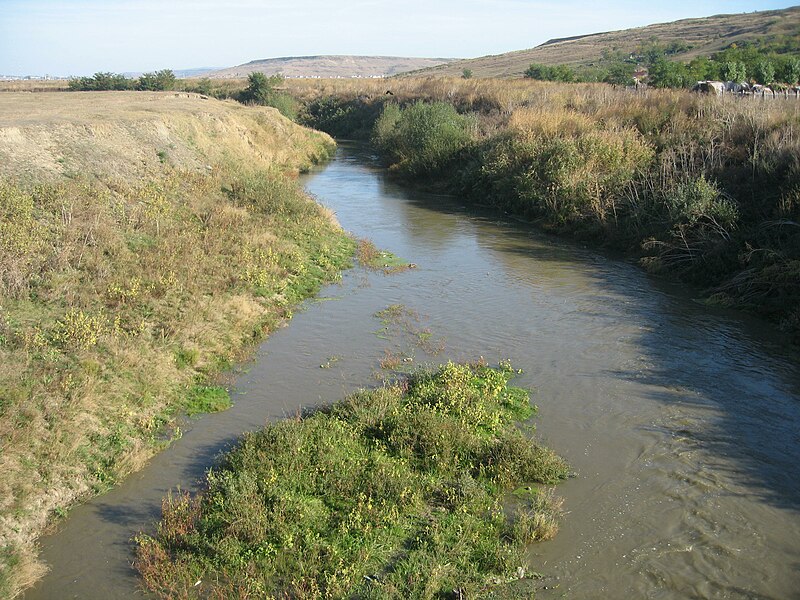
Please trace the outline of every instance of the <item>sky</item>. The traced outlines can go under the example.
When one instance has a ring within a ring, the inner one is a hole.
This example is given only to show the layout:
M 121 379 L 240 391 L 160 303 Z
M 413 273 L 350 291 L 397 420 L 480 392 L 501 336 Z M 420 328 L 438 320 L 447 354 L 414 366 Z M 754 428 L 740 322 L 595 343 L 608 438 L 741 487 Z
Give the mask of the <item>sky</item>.
M 670 0 L 654 2 L 639 0 L 270 0 L 0 0 L 0 75 L 89 75 L 99 71 L 128 72 L 207 67 L 227 67 L 262 58 L 333 54 L 468 58 L 534 47 L 547 39 L 626 28 L 693 17 L 783 8 L 798 4 L 798 0 L 783 1 L 755 0 Z

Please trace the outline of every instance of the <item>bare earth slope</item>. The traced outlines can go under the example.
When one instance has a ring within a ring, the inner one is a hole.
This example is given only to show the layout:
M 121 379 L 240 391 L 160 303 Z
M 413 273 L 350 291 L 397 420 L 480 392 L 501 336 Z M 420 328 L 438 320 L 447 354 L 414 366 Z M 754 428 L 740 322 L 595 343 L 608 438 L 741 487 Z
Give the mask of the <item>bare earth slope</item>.
M 450 62 L 455 59 L 441 58 L 411 58 L 403 57 L 330 55 L 324 56 L 288 57 L 257 60 L 241 65 L 211 72 L 206 75 L 210 78 L 239 78 L 248 76 L 251 72 L 262 72 L 268 75 L 282 74 L 287 77 L 317 77 L 321 78 L 356 77 L 374 77 L 389 76 L 405 72 L 428 68 Z
M 46 94 L 12 93 L 0 95 L 0 175 L 40 178 L 74 173 L 114 175 L 125 179 L 159 169 L 164 162 L 183 169 L 200 170 L 223 159 L 245 161 L 253 168 L 284 167 L 296 168 L 314 161 L 319 143 L 328 136 L 301 127 L 282 117 L 276 109 L 247 107 L 236 102 L 205 99 L 197 94 L 166 92 L 55 92 Z
M 471 69 L 476 77 L 520 77 L 531 63 L 585 65 L 599 60 L 604 49 L 618 48 L 626 54 L 633 51 L 642 44 L 655 39 L 665 45 L 677 40 L 691 46 L 689 51 L 674 56 L 674 60 L 688 61 L 698 55 L 707 55 L 723 49 L 733 43 L 739 44 L 749 40 L 769 38 L 779 35 L 800 35 L 800 6 L 782 10 L 766 11 L 743 14 L 719 15 L 705 18 L 689 19 L 638 28 L 551 40 L 535 48 L 502 54 L 452 62 L 415 73 L 415 75 L 458 76 L 465 69 Z

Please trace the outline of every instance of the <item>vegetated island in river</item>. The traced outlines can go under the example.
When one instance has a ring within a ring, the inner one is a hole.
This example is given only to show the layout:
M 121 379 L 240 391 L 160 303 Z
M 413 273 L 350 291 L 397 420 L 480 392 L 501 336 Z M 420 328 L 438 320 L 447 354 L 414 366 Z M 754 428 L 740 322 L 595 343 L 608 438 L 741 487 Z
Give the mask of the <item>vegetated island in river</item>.
M 410 182 L 451 192 L 476 203 L 492 205 L 512 214 L 532 219 L 551 231 L 630 252 L 648 270 L 695 285 L 709 302 L 744 309 L 768 317 L 800 343 L 800 150 L 798 100 L 790 97 L 764 100 L 709 96 L 682 90 L 649 90 L 636 92 L 599 84 L 559 84 L 526 80 L 406 79 L 377 82 L 361 81 L 289 82 L 290 92 L 302 101 L 301 121 L 337 137 L 369 139 L 394 174 Z
M 507 364 L 495 369 L 486 366 L 450 363 L 436 370 L 423 371 L 377 389 L 359 392 L 341 402 L 299 417 L 268 424 L 264 430 L 249 434 L 208 473 L 205 488 L 199 495 L 177 494 L 164 500 L 163 516 L 155 535 L 139 535 L 136 565 L 149 589 L 164 598 L 425 598 L 527 597 L 533 594 L 529 581 L 537 575 L 530 571 L 522 553 L 529 543 L 550 538 L 556 532 L 560 503 L 551 493 L 535 484 L 553 484 L 569 476 L 566 464 L 558 457 L 533 441 L 519 424 L 534 413 L 527 391 L 507 385 L 516 372 Z
M 64 515 L 74 502 L 104 489 L 141 465 L 177 433 L 168 427 L 177 413 L 224 409 L 230 402 L 225 389 L 217 385 L 216 375 L 289 316 L 293 305 L 333 279 L 351 262 L 356 243 L 342 231 L 331 214 L 304 194 L 291 175 L 330 155 L 335 145 L 331 137 L 296 125 L 271 108 L 245 106 L 184 93 L 100 92 L 0 95 L 0 597 L 9 598 L 38 577 L 44 568 L 36 562 L 35 540 L 50 521 Z

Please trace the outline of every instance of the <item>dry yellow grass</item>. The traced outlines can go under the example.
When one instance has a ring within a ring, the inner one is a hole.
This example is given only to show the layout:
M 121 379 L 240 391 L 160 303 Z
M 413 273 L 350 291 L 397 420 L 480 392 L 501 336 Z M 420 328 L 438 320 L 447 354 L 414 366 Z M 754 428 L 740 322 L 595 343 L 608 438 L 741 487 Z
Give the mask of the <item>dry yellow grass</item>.
M 66 91 L 68 88 L 68 80 L 64 79 L 56 80 L 12 80 L 0 81 L 0 92 L 30 92 L 53 91 Z
M 303 168 L 321 156 L 319 146 L 331 142 L 326 136 L 300 127 L 278 116 L 276 109 L 246 107 L 233 101 L 221 101 L 183 92 L 54 92 L 50 93 L 16 93 L 0 94 L 0 175 L 20 177 L 49 178 L 75 173 L 109 175 L 127 178 L 138 177 L 163 170 L 163 164 L 198 172 L 223 160 L 236 162 L 245 160 L 254 168 Z

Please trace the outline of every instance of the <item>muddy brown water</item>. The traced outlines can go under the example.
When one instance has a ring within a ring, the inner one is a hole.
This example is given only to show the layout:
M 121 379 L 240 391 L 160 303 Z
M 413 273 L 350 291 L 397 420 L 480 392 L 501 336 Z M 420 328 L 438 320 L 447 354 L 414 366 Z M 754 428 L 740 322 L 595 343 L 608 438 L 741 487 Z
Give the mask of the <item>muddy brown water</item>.
M 70 512 L 59 532 L 41 540 L 42 556 L 52 569 L 25 599 L 110 599 L 145 597 L 130 566 L 133 534 L 152 529 L 163 496 L 172 488 L 195 489 L 207 466 L 243 432 L 307 406 L 334 401 L 356 388 L 374 385 L 379 362 L 388 352 L 413 358 L 405 365 L 484 357 L 492 364 L 507 357 L 525 372 L 517 382 L 535 389 L 539 437 L 569 460 L 578 476 L 559 487 L 567 513 L 557 539 L 530 548 L 531 569 L 544 577 L 533 583 L 542 598 L 775 598 L 800 598 L 800 369 L 776 332 L 763 322 L 699 304 L 682 288 L 657 282 L 626 261 L 553 238 L 496 213 L 466 209 L 458 199 L 408 191 L 389 181 L 363 148 L 342 145 L 335 160 L 304 179 L 308 190 L 334 211 L 345 228 L 419 265 L 415 270 L 391 276 L 354 269 L 297 313 L 289 325 L 273 334 L 234 380 L 232 410 L 186 422 L 182 439 L 112 491 Z M 375 312 L 397 303 L 418 314 L 406 331 L 385 332 Z M 437 357 L 425 352 L 415 334 L 427 327 L 446 347 Z

